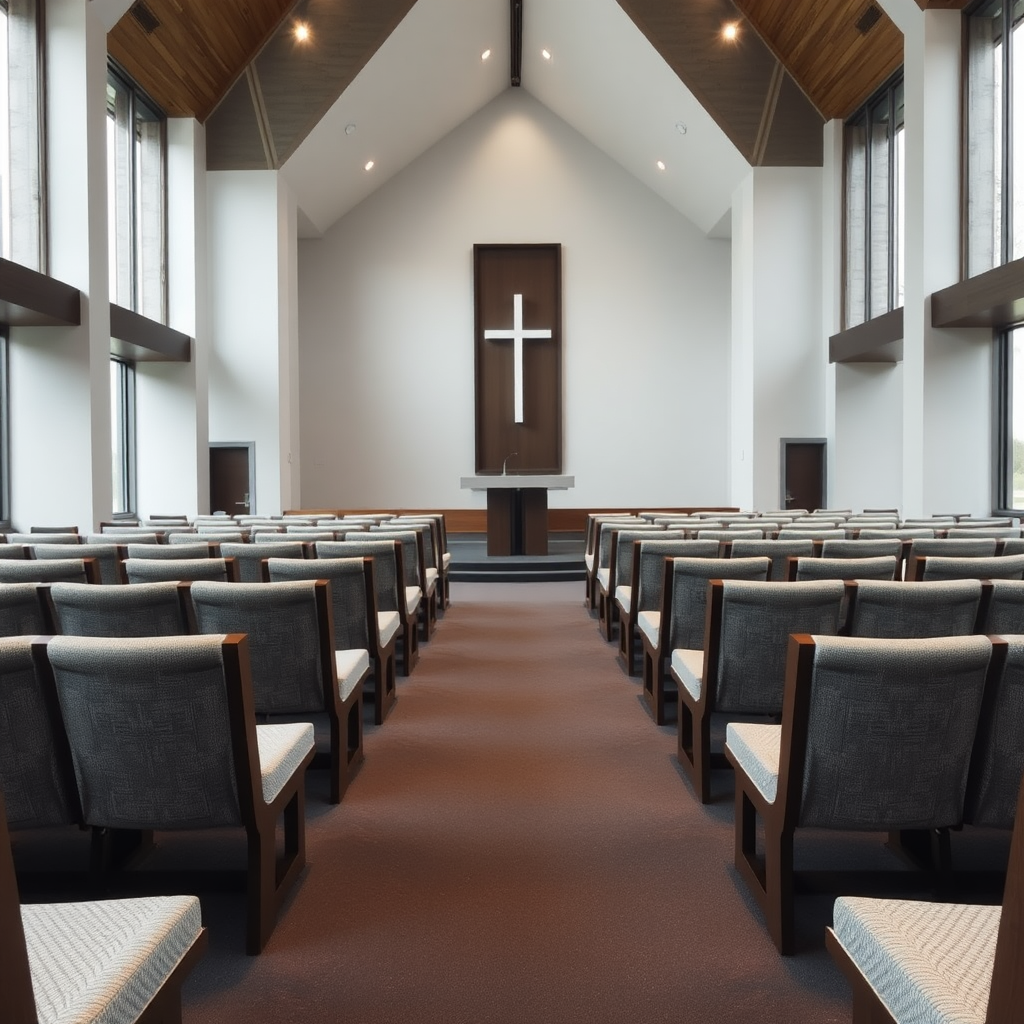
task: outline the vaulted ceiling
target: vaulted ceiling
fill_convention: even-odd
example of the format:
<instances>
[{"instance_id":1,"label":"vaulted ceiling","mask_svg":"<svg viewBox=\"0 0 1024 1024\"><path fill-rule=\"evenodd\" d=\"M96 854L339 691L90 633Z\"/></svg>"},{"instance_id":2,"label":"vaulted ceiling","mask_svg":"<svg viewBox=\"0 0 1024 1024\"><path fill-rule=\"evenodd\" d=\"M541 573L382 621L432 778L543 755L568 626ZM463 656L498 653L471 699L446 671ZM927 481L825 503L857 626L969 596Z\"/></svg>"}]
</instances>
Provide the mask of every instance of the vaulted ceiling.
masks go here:
<instances>
[{"instance_id":1,"label":"vaulted ceiling","mask_svg":"<svg viewBox=\"0 0 1024 1024\"><path fill-rule=\"evenodd\" d=\"M292 168L290 179L311 189L316 159L347 159L336 134L357 133L364 148L407 163L509 85L510 0L184 0L135 0L108 33L108 50L169 116L193 116L206 124L209 169ZM902 64L902 35L875 0L515 0L523 6L523 87L707 230L721 213L711 210L703 219L673 195L670 182L652 173L655 156L679 168L707 142L710 169L736 167L733 151L749 166L813 166L821 164L823 121L848 116ZM339 186L342 202L298 195L307 226L318 232L374 187L355 180ZM918 0L920 6L962 8L968 0ZM679 197L694 191L693 175L678 180ZM299 43L293 31L299 22L309 27L310 39ZM727 22L738 26L734 41L721 36ZM488 47L494 55L483 68L480 55ZM688 135L686 151L671 131ZM398 167L380 173L377 186Z\"/></svg>"}]
</instances>

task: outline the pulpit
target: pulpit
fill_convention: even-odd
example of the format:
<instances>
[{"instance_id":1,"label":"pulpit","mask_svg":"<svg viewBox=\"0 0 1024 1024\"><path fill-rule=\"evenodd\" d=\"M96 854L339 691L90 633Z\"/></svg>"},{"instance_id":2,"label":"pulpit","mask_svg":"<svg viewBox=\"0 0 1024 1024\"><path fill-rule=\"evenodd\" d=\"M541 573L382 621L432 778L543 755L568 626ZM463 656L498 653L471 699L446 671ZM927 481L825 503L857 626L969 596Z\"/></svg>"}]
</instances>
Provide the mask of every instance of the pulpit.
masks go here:
<instances>
[{"instance_id":1,"label":"pulpit","mask_svg":"<svg viewBox=\"0 0 1024 1024\"><path fill-rule=\"evenodd\" d=\"M574 476L547 474L481 474L460 479L461 489L482 490L487 491L487 554L493 556L522 555L546 555L548 550L547 495L548 490L568 489L574 486Z\"/></svg>"}]
</instances>

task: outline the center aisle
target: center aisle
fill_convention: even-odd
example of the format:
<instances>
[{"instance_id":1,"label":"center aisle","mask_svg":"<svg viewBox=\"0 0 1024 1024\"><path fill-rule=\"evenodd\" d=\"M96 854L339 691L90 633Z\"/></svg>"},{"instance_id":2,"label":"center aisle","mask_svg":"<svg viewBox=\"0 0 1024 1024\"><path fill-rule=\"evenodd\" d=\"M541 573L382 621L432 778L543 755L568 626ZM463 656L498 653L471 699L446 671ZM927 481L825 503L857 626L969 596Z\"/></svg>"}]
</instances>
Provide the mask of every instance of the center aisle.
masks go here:
<instances>
[{"instance_id":1,"label":"center aisle","mask_svg":"<svg viewBox=\"0 0 1024 1024\"><path fill-rule=\"evenodd\" d=\"M216 937L185 989L185 1022L217 1024L238 1020L409 1024L606 1022L736 1024L849 1020L849 995L822 944L787 961L779 957L732 867L732 800L725 794L708 807L698 805L676 765L674 728L657 728L644 708L639 682L627 678L582 605L582 584L453 584L451 606L411 677L399 680L399 702L383 727L366 731L366 760L339 807L325 804L326 782L315 772L307 780L308 867L261 957L245 958L236 934Z\"/></svg>"}]
</instances>

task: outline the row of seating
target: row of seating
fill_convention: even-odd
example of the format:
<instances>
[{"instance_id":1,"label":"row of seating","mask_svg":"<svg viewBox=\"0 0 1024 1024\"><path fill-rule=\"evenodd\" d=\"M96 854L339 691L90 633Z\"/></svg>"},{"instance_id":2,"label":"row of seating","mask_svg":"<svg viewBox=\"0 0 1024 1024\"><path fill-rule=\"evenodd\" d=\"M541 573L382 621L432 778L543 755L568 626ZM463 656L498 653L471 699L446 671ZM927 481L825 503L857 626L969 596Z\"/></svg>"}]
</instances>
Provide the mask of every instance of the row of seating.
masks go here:
<instances>
[{"instance_id":1,"label":"row of seating","mask_svg":"<svg viewBox=\"0 0 1024 1024\"><path fill-rule=\"evenodd\" d=\"M127 582L131 584L164 581L220 580L250 582L275 578L315 578L318 573L329 578L332 560L367 557L375 558L374 584L378 611L398 614L404 666L407 675L418 657L417 621L421 639L428 640L436 627L441 589L439 573L425 565L422 555L422 536L414 531L399 531L343 541L249 546L221 546L222 557L215 557L212 549L206 548L207 558L171 558L172 547L166 547L161 558L121 558L121 548L107 547L84 559L0 560L0 583L39 582ZM0 636L5 628L0 621Z\"/></svg>"},{"instance_id":2,"label":"row of seating","mask_svg":"<svg viewBox=\"0 0 1024 1024\"><path fill-rule=\"evenodd\" d=\"M382 513L341 519L289 516L282 520L257 520L245 516L240 523L225 516L209 517L227 525L187 524L127 526L121 523L105 524L101 533L82 535L73 527L64 532L49 528L42 532L4 534L5 544L0 542L0 559L44 558L49 559L95 557L99 563L102 582L126 582L116 564L126 558L234 556L246 564L239 567L241 580L259 579L258 556L249 550L249 544L311 544L319 541L334 542L363 534L392 533L406 541L406 560L411 566L414 553L425 577L437 577L437 601L442 611L450 601L450 559L444 513L426 513L400 516ZM167 552L165 545L184 546L180 555ZM419 542L404 536L409 533L420 534ZM281 549L280 556L287 557L286 549ZM113 546L119 549L116 554L108 549ZM223 547L238 549L224 552Z\"/></svg>"},{"instance_id":3,"label":"row of seating","mask_svg":"<svg viewBox=\"0 0 1024 1024\"><path fill-rule=\"evenodd\" d=\"M179 542L148 558L157 547L131 551L102 537L103 556L112 548L121 559L111 583L143 578L153 565L165 567L169 581L100 587L98 557L75 558L75 582L0 584L0 631L11 634L0 641L0 768L0 833L0 986L4 993L4 1020L41 1021L57 1002L76 1019L180 1021L182 981L207 943L197 898L184 896L20 907L8 829L89 826L93 836L88 878L103 887L122 865L125 852L145 849L154 830L242 827L248 839L246 950L262 950L284 898L305 866L304 770L322 764L329 769L331 802L338 802L362 756L362 686L376 660L375 707L380 721L394 700L395 640L403 624L409 637L401 662L408 673L418 652L416 611L427 599L403 570L403 534L375 535L366 554L352 546L323 559L310 543L282 551L261 543L257 559L226 557L211 543L192 553ZM65 554L86 554L89 544L60 551L63 538L51 533L54 544L26 546L15 559L27 579L61 569ZM401 610L377 611L375 577L391 575ZM313 724L289 720L313 711L327 717L328 749L318 754ZM197 577L217 562L217 581L175 582L194 564ZM235 583L243 560L263 582ZM421 619L425 640L437 615ZM203 555L200 565L176 556Z\"/></svg>"},{"instance_id":4,"label":"row of seating","mask_svg":"<svg viewBox=\"0 0 1024 1024\"><path fill-rule=\"evenodd\" d=\"M394 701L395 613L379 617L374 604L374 558L270 561L270 583L167 582L115 588L76 583L0 585L0 615L20 633L0 640L0 784L7 792L7 819L12 829L80 825L93 829L93 866L102 865L104 876L119 867L114 853L139 846L155 831L240 825L249 843L247 950L257 953L266 942L282 899L304 864L304 769L309 765L328 768L330 800L338 803L363 756L362 695L373 661L375 720L381 723ZM326 720L327 750L316 751L314 724L292 721L297 717ZM383 651L370 643L373 621L392 625ZM276 569L307 571L295 579L275 579ZM284 817L283 845L275 839L277 819ZM60 636L32 636L47 627L58 629Z\"/></svg>"},{"instance_id":5,"label":"row of seating","mask_svg":"<svg viewBox=\"0 0 1024 1024\"><path fill-rule=\"evenodd\" d=\"M826 635L896 641L992 634L1016 634L1024 621L1024 581L960 580L934 584L861 580L796 583L754 582L748 579L699 579L691 597L707 608L701 631L669 638L669 675L676 689L678 757L701 802L708 802L712 756L710 745L711 716L718 712L777 716L782 713L788 638L795 634ZM1024 772L1024 744L1007 768ZM653 710L658 696L645 694ZM667 696L663 689L662 714Z\"/></svg>"},{"instance_id":6,"label":"row of seating","mask_svg":"<svg viewBox=\"0 0 1024 1024\"><path fill-rule=\"evenodd\" d=\"M588 518L587 545L585 554L586 578L585 600L591 610L598 606L602 594L614 594L616 586L628 583L630 559L628 544L653 533L664 539L718 541L720 554L738 544L743 554L766 554L837 557L877 557L896 554L904 564L916 544L917 553L974 556L1004 554L1024 554L1024 542L1018 528L971 528L962 536L937 536L941 531L926 528L906 530L888 529L854 531L855 536L849 536L846 530L810 528L795 529L787 536L740 528L747 519L709 530L706 526L668 518L645 519L629 516L603 516L595 513ZM773 567L773 578L783 578L784 566ZM956 541L952 545L931 550L937 541ZM757 544L776 541L762 550L757 550ZM625 559L618 553L621 539Z\"/></svg>"},{"instance_id":7,"label":"row of seating","mask_svg":"<svg viewBox=\"0 0 1024 1024\"><path fill-rule=\"evenodd\" d=\"M892 580L891 565L883 580L772 583L766 555L745 579L714 579L706 564L690 592L691 624L699 639L670 651L670 671L678 689L677 754L699 797L706 802L712 763L736 768L736 867L763 907L773 938L785 953L793 950L793 832L804 826L893 832L897 837L930 828L939 837L940 873L949 870L948 830L966 824L1012 828L1024 764L1024 636L987 637L970 633L1024 634L1024 582L970 578L948 584ZM848 899L837 904L835 932L828 943L853 978L868 949L869 983L859 982L856 1014L879 1001L877 958L907 939L890 928L877 941L871 927L904 910L890 901ZM653 575L664 593L675 585L673 559L657 548L671 548L675 540L635 540L636 550L651 545ZM711 752L711 712L729 720L723 751ZM999 908L986 914L989 926L983 958L994 949ZM1016 937L999 941L1017 954L1021 946L1020 917L1015 917ZM915 580L926 576L931 556L922 556L911 575ZM747 715L768 716L769 724L734 721ZM1024 892L1018 884L1014 913L1024 912ZM710 548L704 558L678 559L693 564L716 561ZM787 561L787 577L795 580L796 561ZM950 915L960 921L968 911L957 907ZM715 566L722 572L739 559ZM869 636L838 636L842 630ZM921 962L910 959L911 976Z\"/></svg>"},{"instance_id":8,"label":"row of seating","mask_svg":"<svg viewBox=\"0 0 1024 1024\"><path fill-rule=\"evenodd\" d=\"M249 642L243 634L153 638L19 637L0 640L0 670L4 679L5 731L3 761L8 824L11 829L84 825L92 829L93 865L104 879L119 866L111 857L112 839L131 837L140 847L154 830L241 827L246 831L248 849L246 946L250 953L259 953L271 933L278 907L304 865L304 774L315 753L312 723L257 724ZM284 816L283 855L277 854L276 822Z\"/></svg>"},{"instance_id":9,"label":"row of seating","mask_svg":"<svg viewBox=\"0 0 1024 1024\"><path fill-rule=\"evenodd\" d=\"M665 557L647 562L649 574L661 577L639 588L635 605L629 595L619 595L619 656L631 676L640 650L644 691L658 724L663 724L667 662L675 649L698 647L705 631L706 599L710 579L758 580L770 582L784 594L794 587L796 594L813 582L834 582L847 596L861 590L861 602L843 599L840 623L842 631L860 635L896 635L871 631L893 628L914 628L913 636L944 635L947 631L934 622L943 615L947 582L968 581L970 589L982 592L981 579L1008 584L999 594L1024 594L1024 555L991 560L922 558L918 564L921 580L895 580L892 559L808 560L812 571L799 579L804 559L791 563L794 579L780 583L770 580L771 560L765 556L744 558L693 558ZM869 601L888 602L899 608L887 621L880 617L868 618ZM977 622L971 617L962 632L992 631L990 616ZM912 625L897 627L905 608L916 609L921 609ZM1010 578L1001 580L1000 569ZM926 632L936 627L940 633Z\"/></svg>"},{"instance_id":10,"label":"row of seating","mask_svg":"<svg viewBox=\"0 0 1024 1024\"><path fill-rule=\"evenodd\" d=\"M881 832L919 831L943 833L939 865L940 879L949 871L948 830L965 824L1012 829L1024 767L1020 742L1024 699L1019 691L1024 672L1024 637L960 636L896 640L856 637L796 635L789 637L780 724L729 722L724 753L735 770L735 867L763 909L769 933L782 954L794 952L794 833L801 828ZM758 823L763 833L763 854L757 851Z\"/></svg>"},{"instance_id":11,"label":"row of seating","mask_svg":"<svg viewBox=\"0 0 1024 1024\"><path fill-rule=\"evenodd\" d=\"M634 623L638 611L656 609L661 588L661 562L667 557L735 558L769 557L769 580L797 580L835 578L903 579L933 580L982 576L990 578L1020 578L1024 569L1024 552L998 551L998 541L981 539L968 541L929 539L910 541L790 541L749 539L726 542L707 539L694 541L677 537L670 531L611 530L608 567L598 569L596 589L599 626L606 639L611 639L618 620Z\"/></svg>"}]
</instances>

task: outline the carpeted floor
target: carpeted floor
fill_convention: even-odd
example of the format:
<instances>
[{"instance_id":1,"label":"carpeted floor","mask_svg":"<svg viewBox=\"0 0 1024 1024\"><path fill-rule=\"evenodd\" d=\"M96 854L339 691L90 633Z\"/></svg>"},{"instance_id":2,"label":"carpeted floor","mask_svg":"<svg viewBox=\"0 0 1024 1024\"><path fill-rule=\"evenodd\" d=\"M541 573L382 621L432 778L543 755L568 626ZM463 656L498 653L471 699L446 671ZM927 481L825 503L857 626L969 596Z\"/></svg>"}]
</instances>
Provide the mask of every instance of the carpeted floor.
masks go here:
<instances>
[{"instance_id":1,"label":"carpeted floor","mask_svg":"<svg viewBox=\"0 0 1024 1024\"><path fill-rule=\"evenodd\" d=\"M365 762L340 806L325 804L326 781L320 772L308 778L308 866L261 957L243 953L243 897L237 893L202 897L212 943L185 988L185 1020L191 1024L225 1024L236 1021L456 1024L522 1024L656 1022L715 1024L849 1021L849 993L822 945L831 901L801 896L799 956L781 959L732 867L732 806L729 773L716 773L714 802L706 809L696 802L674 759L674 728L657 728L643 705L638 681L627 678L582 605L582 584L455 584L451 606L410 679L399 679L399 702L383 727L367 727Z\"/></svg>"}]
</instances>

